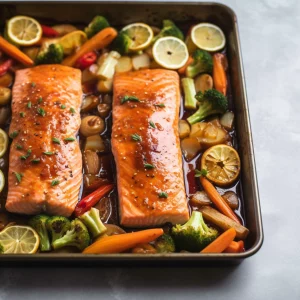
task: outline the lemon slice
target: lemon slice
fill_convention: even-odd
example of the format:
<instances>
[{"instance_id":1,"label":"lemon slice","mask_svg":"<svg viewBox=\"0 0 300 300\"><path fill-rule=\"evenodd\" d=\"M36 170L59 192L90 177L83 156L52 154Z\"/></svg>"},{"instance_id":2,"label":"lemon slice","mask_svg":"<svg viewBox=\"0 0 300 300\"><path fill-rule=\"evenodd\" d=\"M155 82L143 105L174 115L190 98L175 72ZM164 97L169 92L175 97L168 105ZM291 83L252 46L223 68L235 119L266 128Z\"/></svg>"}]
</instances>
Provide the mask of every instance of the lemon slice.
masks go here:
<instances>
[{"instance_id":1,"label":"lemon slice","mask_svg":"<svg viewBox=\"0 0 300 300\"><path fill-rule=\"evenodd\" d=\"M10 40L14 43L21 46L28 46L32 45L36 43L41 39L42 35L42 29L40 25L35 19L25 16L18 16L11 18L7 23L7 34Z\"/></svg>"},{"instance_id":2,"label":"lemon slice","mask_svg":"<svg viewBox=\"0 0 300 300\"><path fill-rule=\"evenodd\" d=\"M213 24L209 23L200 23L192 28L191 33L191 37L192 41L195 45L201 49L208 51L212 51L211 52L220 50L224 48L226 41L225 35L224 34L222 30L217 26Z\"/></svg>"},{"instance_id":3,"label":"lemon slice","mask_svg":"<svg viewBox=\"0 0 300 300\"><path fill-rule=\"evenodd\" d=\"M0 232L0 243L3 248L3 253L7 254L11 253L24 254L29 254L36 253L38 249L40 240L37 232L28 226L10 226Z\"/></svg>"},{"instance_id":4,"label":"lemon slice","mask_svg":"<svg viewBox=\"0 0 300 300\"><path fill-rule=\"evenodd\" d=\"M64 54L67 55L71 54L79 47L88 40L86 34L82 31L78 30L69 33L65 35L58 40L58 43L62 46L64 50Z\"/></svg>"},{"instance_id":5,"label":"lemon slice","mask_svg":"<svg viewBox=\"0 0 300 300\"><path fill-rule=\"evenodd\" d=\"M5 183L5 178L3 173L0 169L0 193L1 193L4 187Z\"/></svg>"},{"instance_id":6,"label":"lemon slice","mask_svg":"<svg viewBox=\"0 0 300 300\"><path fill-rule=\"evenodd\" d=\"M5 131L4 132L1 128L0 130L0 158L4 155L8 147L8 136Z\"/></svg>"},{"instance_id":7,"label":"lemon slice","mask_svg":"<svg viewBox=\"0 0 300 300\"><path fill-rule=\"evenodd\" d=\"M142 50L149 46L152 40L153 36L153 31L151 27L146 24L142 23L134 23L127 26L122 29L122 32L124 32L130 37L131 41L131 43L129 47L129 50L133 51L137 51Z\"/></svg>"},{"instance_id":8,"label":"lemon slice","mask_svg":"<svg viewBox=\"0 0 300 300\"><path fill-rule=\"evenodd\" d=\"M237 178L240 172L240 159L238 154L236 150L228 145L221 144L212 147L206 150L203 154L201 160L201 169L207 170L207 174L206 177L215 184L220 186L224 186L232 184Z\"/></svg>"},{"instance_id":9,"label":"lemon slice","mask_svg":"<svg viewBox=\"0 0 300 300\"><path fill-rule=\"evenodd\" d=\"M185 65L189 57L188 49L183 41L177 38L169 36L171 37L164 37L157 40L153 46L153 56L156 62L161 66L168 69L178 69Z\"/></svg>"}]
</instances>

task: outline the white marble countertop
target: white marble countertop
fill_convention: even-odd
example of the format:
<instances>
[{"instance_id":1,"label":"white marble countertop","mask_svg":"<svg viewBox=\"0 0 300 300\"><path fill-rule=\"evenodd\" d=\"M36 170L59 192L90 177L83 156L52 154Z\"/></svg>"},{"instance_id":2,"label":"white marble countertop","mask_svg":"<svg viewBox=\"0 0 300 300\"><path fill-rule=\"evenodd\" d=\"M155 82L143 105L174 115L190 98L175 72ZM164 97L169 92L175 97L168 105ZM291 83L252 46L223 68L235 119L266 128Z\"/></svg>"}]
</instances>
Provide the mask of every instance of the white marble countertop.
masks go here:
<instances>
[{"instance_id":1,"label":"white marble countertop","mask_svg":"<svg viewBox=\"0 0 300 300\"><path fill-rule=\"evenodd\" d=\"M0 268L0 299L115 299L120 300L131 299L205 299L210 300L227 299L235 300L269 299L276 300L287 299L292 300L300 299L300 241L297 222L300 214L299 180L300 160L297 153L300 147L300 91L299 87L300 73L300 0L256 0L248 1L227 0L222 1L233 9L238 17L253 135L263 219L265 239L263 246L258 253L237 266L218 268L123 268L102 269L98 268L43 269L39 268Z\"/></svg>"}]
</instances>

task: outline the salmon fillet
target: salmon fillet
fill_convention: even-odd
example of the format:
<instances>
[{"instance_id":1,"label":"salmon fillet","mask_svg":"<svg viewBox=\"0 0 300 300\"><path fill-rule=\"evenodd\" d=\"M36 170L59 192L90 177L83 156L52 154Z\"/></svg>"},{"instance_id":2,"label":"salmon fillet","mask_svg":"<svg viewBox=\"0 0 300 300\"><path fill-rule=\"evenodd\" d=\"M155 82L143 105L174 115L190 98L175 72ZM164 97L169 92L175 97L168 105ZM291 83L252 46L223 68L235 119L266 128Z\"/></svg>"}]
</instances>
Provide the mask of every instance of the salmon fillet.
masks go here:
<instances>
[{"instance_id":1,"label":"salmon fillet","mask_svg":"<svg viewBox=\"0 0 300 300\"><path fill-rule=\"evenodd\" d=\"M114 82L113 115L112 140L112 149L116 163L119 200L120 222L123 226L132 227L149 227L161 225L167 222L174 224L180 224L186 222L189 216L183 177L181 152L178 129L180 98L179 78L177 72L158 69L115 74ZM126 96L134 96L141 102L127 101L122 104L122 100L126 100Z\"/></svg>"},{"instance_id":2,"label":"salmon fillet","mask_svg":"<svg viewBox=\"0 0 300 300\"><path fill-rule=\"evenodd\" d=\"M82 99L81 74L79 70L59 65L45 65L17 71L13 88L12 111L12 119L9 132L13 139L10 150L8 183L9 185L6 209L11 212L30 215L44 212L51 215L70 216L77 204L82 178L82 156L76 137L81 122L80 115L80 108Z\"/></svg>"}]
</instances>

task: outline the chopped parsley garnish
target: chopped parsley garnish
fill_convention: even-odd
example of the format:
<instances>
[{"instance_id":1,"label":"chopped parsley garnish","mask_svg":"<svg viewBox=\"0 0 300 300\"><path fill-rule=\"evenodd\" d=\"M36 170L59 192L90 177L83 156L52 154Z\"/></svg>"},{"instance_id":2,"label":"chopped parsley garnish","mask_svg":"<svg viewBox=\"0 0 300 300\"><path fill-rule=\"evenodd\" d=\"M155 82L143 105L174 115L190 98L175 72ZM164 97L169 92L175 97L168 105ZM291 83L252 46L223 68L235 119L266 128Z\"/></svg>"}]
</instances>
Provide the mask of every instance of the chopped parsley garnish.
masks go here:
<instances>
[{"instance_id":1,"label":"chopped parsley garnish","mask_svg":"<svg viewBox=\"0 0 300 300\"><path fill-rule=\"evenodd\" d=\"M38 103L40 104L43 100L43 98L41 97L38 98Z\"/></svg>"},{"instance_id":2,"label":"chopped parsley garnish","mask_svg":"<svg viewBox=\"0 0 300 300\"><path fill-rule=\"evenodd\" d=\"M38 108L37 110L38 114L42 116L43 117L44 117L46 113L44 109L42 108Z\"/></svg>"},{"instance_id":3,"label":"chopped parsley garnish","mask_svg":"<svg viewBox=\"0 0 300 300\"><path fill-rule=\"evenodd\" d=\"M14 173L16 178L19 183L21 183L21 182L23 175L23 174L15 172Z\"/></svg>"},{"instance_id":4,"label":"chopped parsley garnish","mask_svg":"<svg viewBox=\"0 0 300 300\"><path fill-rule=\"evenodd\" d=\"M204 176L204 178L207 174L207 170L203 169L201 170L195 169L195 177L199 177Z\"/></svg>"},{"instance_id":5,"label":"chopped parsley garnish","mask_svg":"<svg viewBox=\"0 0 300 300\"><path fill-rule=\"evenodd\" d=\"M21 150L24 148L19 144L17 144L16 147L16 149Z\"/></svg>"},{"instance_id":6,"label":"chopped parsley garnish","mask_svg":"<svg viewBox=\"0 0 300 300\"><path fill-rule=\"evenodd\" d=\"M149 124L151 127L155 129L156 127L156 126L153 121L150 121Z\"/></svg>"},{"instance_id":7,"label":"chopped parsley garnish","mask_svg":"<svg viewBox=\"0 0 300 300\"><path fill-rule=\"evenodd\" d=\"M60 140L57 138L53 137L52 140L52 142L60 145Z\"/></svg>"},{"instance_id":8,"label":"chopped parsley garnish","mask_svg":"<svg viewBox=\"0 0 300 300\"><path fill-rule=\"evenodd\" d=\"M14 131L12 132L11 132L9 136L13 139L17 137L19 133L19 131Z\"/></svg>"},{"instance_id":9,"label":"chopped parsley garnish","mask_svg":"<svg viewBox=\"0 0 300 300\"><path fill-rule=\"evenodd\" d=\"M25 117L25 113L24 112L20 112L20 117L24 118Z\"/></svg>"},{"instance_id":10,"label":"chopped parsley garnish","mask_svg":"<svg viewBox=\"0 0 300 300\"><path fill-rule=\"evenodd\" d=\"M40 162L40 159L38 158L34 159L32 159L31 162L36 164Z\"/></svg>"},{"instance_id":11,"label":"chopped parsley garnish","mask_svg":"<svg viewBox=\"0 0 300 300\"><path fill-rule=\"evenodd\" d=\"M50 156L54 154L53 152L49 151L47 152L43 152L43 154Z\"/></svg>"},{"instance_id":12,"label":"chopped parsley garnish","mask_svg":"<svg viewBox=\"0 0 300 300\"><path fill-rule=\"evenodd\" d=\"M165 106L165 104L163 103L159 103L161 104L154 104L155 108L156 107L164 108Z\"/></svg>"},{"instance_id":13,"label":"chopped parsley garnish","mask_svg":"<svg viewBox=\"0 0 300 300\"><path fill-rule=\"evenodd\" d=\"M154 165L147 163L145 163L144 166L145 169L153 169L156 167Z\"/></svg>"},{"instance_id":14,"label":"chopped parsley garnish","mask_svg":"<svg viewBox=\"0 0 300 300\"><path fill-rule=\"evenodd\" d=\"M121 100L121 104L123 104L130 101L135 102L140 102L140 100L135 96L131 96L125 95Z\"/></svg>"},{"instance_id":15,"label":"chopped parsley garnish","mask_svg":"<svg viewBox=\"0 0 300 300\"><path fill-rule=\"evenodd\" d=\"M66 107L63 103L60 107L61 109L65 109Z\"/></svg>"},{"instance_id":16,"label":"chopped parsley garnish","mask_svg":"<svg viewBox=\"0 0 300 300\"><path fill-rule=\"evenodd\" d=\"M137 141L142 141L142 140L141 136L135 133L136 134L132 134L131 136L132 140Z\"/></svg>"},{"instance_id":17,"label":"chopped parsley garnish","mask_svg":"<svg viewBox=\"0 0 300 300\"><path fill-rule=\"evenodd\" d=\"M65 138L64 141L68 141L67 142L69 141L72 142L76 140L76 139L72 137L67 137L69 138Z\"/></svg>"},{"instance_id":18,"label":"chopped parsley garnish","mask_svg":"<svg viewBox=\"0 0 300 300\"><path fill-rule=\"evenodd\" d=\"M33 81L31 84L32 87L35 87L36 85L35 81L34 83Z\"/></svg>"},{"instance_id":19,"label":"chopped parsley garnish","mask_svg":"<svg viewBox=\"0 0 300 300\"><path fill-rule=\"evenodd\" d=\"M59 180L55 179L53 181L52 179L51 186L59 185L58 184L60 183Z\"/></svg>"},{"instance_id":20,"label":"chopped parsley garnish","mask_svg":"<svg viewBox=\"0 0 300 300\"><path fill-rule=\"evenodd\" d=\"M168 198L168 194L165 192L160 192L158 195L159 198Z\"/></svg>"},{"instance_id":21,"label":"chopped parsley garnish","mask_svg":"<svg viewBox=\"0 0 300 300\"><path fill-rule=\"evenodd\" d=\"M32 151L33 150L29 149L28 148L27 153L28 154L20 156L21 161L22 160L25 160L31 155Z\"/></svg>"},{"instance_id":22,"label":"chopped parsley garnish","mask_svg":"<svg viewBox=\"0 0 300 300\"><path fill-rule=\"evenodd\" d=\"M74 108L70 108L70 112L73 113L75 113L75 109Z\"/></svg>"},{"instance_id":23,"label":"chopped parsley garnish","mask_svg":"<svg viewBox=\"0 0 300 300\"><path fill-rule=\"evenodd\" d=\"M30 100L27 104L27 108L31 108L32 104Z\"/></svg>"},{"instance_id":24,"label":"chopped parsley garnish","mask_svg":"<svg viewBox=\"0 0 300 300\"><path fill-rule=\"evenodd\" d=\"M25 155L23 155L21 156L20 157L21 160L26 160L27 158L27 156Z\"/></svg>"}]
</instances>

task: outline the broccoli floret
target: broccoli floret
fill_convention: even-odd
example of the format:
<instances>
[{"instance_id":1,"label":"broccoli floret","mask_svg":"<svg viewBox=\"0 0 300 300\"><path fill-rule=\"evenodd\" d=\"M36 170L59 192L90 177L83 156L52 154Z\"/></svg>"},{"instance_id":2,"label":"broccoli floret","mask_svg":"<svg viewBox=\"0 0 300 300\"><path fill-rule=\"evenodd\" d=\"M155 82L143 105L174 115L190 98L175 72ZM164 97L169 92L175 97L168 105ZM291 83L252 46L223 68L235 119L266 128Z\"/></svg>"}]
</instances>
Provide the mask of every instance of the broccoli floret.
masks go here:
<instances>
[{"instance_id":1,"label":"broccoli floret","mask_svg":"<svg viewBox=\"0 0 300 300\"><path fill-rule=\"evenodd\" d=\"M36 58L35 62L37 65L44 64L59 64L62 62L64 54L63 49L63 47L59 44L50 44L48 48L46 50L39 52L39 53Z\"/></svg>"},{"instance_id":2,"label":"broccoli floret","mask_svg":"<svg viewBox=\"0 0 300 300\"><path fill-rule=\"evenodd\" d=\"M95 208L91 208L90 210L80 216L79 217L79 218L86 226L94 238L102 234L107 231L107 229L100 219L100 214L99 210Z\"/></svg>"},{"instance_id":3,"label":"broccoli floret","mask_svg":"<svg viewBox=\"0 0 300 300\"><path fill-rule=\"evenodd\" d=\"M184 105L186 109L196 109L197 107L197 101L195 97L196 95L196 93L194 81L192 78L182 78L181 83L182 81L182 86L184 93Z\"/></svg>"},{"instance_id":4,"label":"broccoli floret","mask_svg":"<svg viewBox=\"0 0 300 300\"><path fill-rule=\"evenodd\" d=\"M111 49L115 51L116 51L122 55L126 54L129 52L129 48L131 44L132 40L131 39L126 33L121 31L118 34L114 41L113 41Z\"/></svg>"},{"instance_id":5,"label":"broccoli floret","mask_svg":"<svg viewBox=\"0 0 300 300\"><path fill-rule=\"evenodd\" d=\"M82 251L84 249L88 246L90 241L90 237L88 231L86 227L79 219L76 219L71 222L71 226L70 230L68 230L64 236L54 241L52 245L55 250L66 246L72 246L76 247L80 250Z\"/></svg>"},{"instance_id":6,"label":"broccoli floret","mask_svg":"<svg viewBox=\"0 0 300 300\"><path fill-rule=\"evenodd\" d=\"M184 40L184 36L180 29L170 20L164 20L163 23L163 27L161 31L153 38L152 43L157 42L155 41L162 37L171 36L176 37L182 40Z\"/></svg>"},{"instance_id":7,"label":"broccoli floret","mask_svg":"<svg viewBox=\"0 0 300 300\"><path fill-rule=\"evenodd\" d=\"M200 105L197 111L191 116L186 120L192 125L193 124L201 121L207 117L214 114L222 114L226 112L228 108L228 101L226 97L221 93L218 91L214 89L208 89L210 90L206 90L203 94L202 92L198 92L195 97L200 103Z\"/></svg>"},{"instance_id":8,"label":"broccoli floret","mask_svg":"<svg viewBox=\"0 0 300 300\"><path fill-rule=\"evenodd\" d=\"M84 30L88 38L90 38L105 28L109 27L110 26L106 18L102 16L97 16L93 18L93 19L88 26L88 27L84 28L86 29Z\"/></svg>"},{"instance_id":9,"label":"broccoli floret","mask_svg":"<svg viewBox=\"0 0 300 300\"><path fill-rule=\"evenodd\" d=\"M49 238L46 226L46 223L49 217L49 216L41 214L39 215L37 215L29 219L29 224L38 234L40 238L40 246L39 244L40 251L50 251L51 249Z\"/></svg>"},{"instance_id":10,"label":"broccoli floret","mask_svg":"<svg viewBox=\"0 0 300 300\"><path fill-rule=\"evenodd\" d=\"M205 248L209 244L218 237L218 232L216 229L210 228L206 225L202 217L202 213L194 210L188 222L183 225L177 225L172 228L172 236L174 239L176 247L176 250L184 250L192 252L198 252Z\"/></svg>"},{"instance_id":11,"label":"broccoli floret","mask_svg":"<svg viewBox=\"0 0 300 300\"><path fill-rule=\"evenodd\" d=\"M193 63L187 67L186 72L186 76L193 78L197 75L201 73L212 73L213 66L213 62L212 57L208 52L203 50L198 49L194 52L193 57L194 60Z\"/></svg>"},{"instance_id":12,"label":"broccoli floret","mask_svg":"<svg viewBox=\"0 0 300 300\"><path fill-rule=\"evenodd\" d=\"M52 243L66 234L67 231L70 230L71 226L71 223L68 218L61 216L51 216L53 217L49 217L46 223L47 230L49 231L52 239Z\"/></svg>"},{"instance_id":13,"label":"broccoli floret","mask_svg":"<svg viewBox=\"0 0 300 300\"><path fill-rule=\"evenodd\" d=\"M154 245L158 253L170 253L175 252L175 244L173 239L170 235L166 234L164 234L158 238L155 242Z\"/></svg>"}]
</instances>

